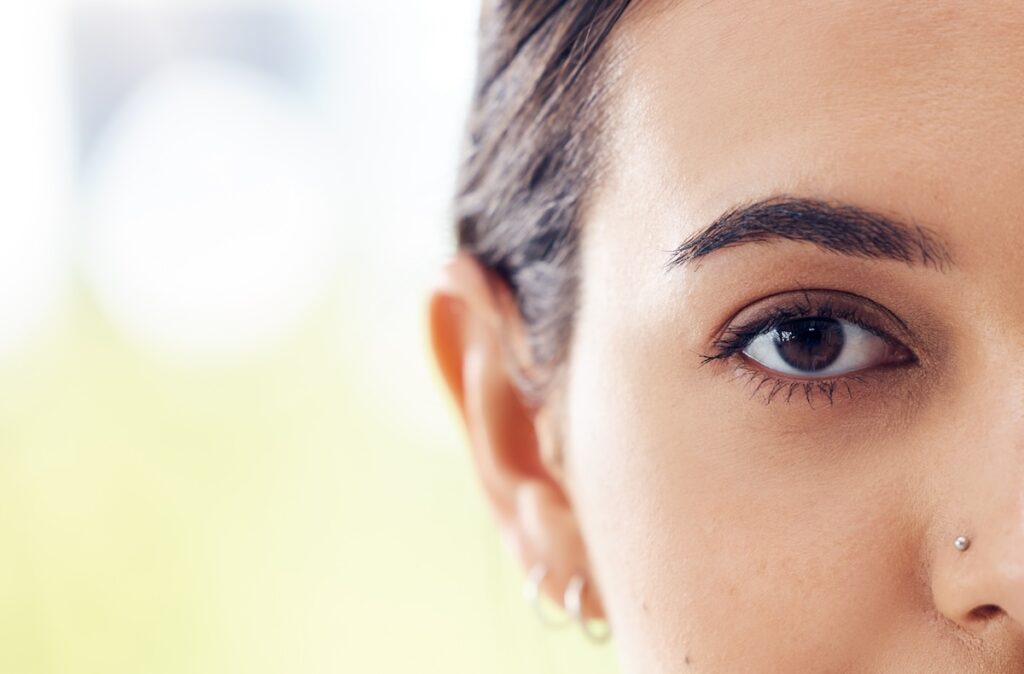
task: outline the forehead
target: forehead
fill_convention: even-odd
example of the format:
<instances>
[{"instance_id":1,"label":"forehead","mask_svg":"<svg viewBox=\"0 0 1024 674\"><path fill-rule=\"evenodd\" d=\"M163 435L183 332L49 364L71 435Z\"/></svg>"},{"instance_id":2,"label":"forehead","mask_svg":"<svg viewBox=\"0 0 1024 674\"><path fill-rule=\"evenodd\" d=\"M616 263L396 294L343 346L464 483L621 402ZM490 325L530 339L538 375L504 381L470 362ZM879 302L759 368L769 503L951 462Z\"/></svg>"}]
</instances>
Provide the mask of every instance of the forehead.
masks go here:
<instances>
[{"instance_id":1,"label":"forehead","mask_svg":"<svg viewBox=\"0 0 1024 674\"><path fill-rule=\"evenodd\" d=\"M708 222L736 201L785 192L835 198L899 212L944 228L983 216L1015 221L1024 206L1024 115L1024 5L1015 2L871 1L683 1L640 3L617 37L618 83L610 107L607 143L611 151L611 184L619 190L644 190L655 204L689 214L694 226Z\"/></svg>"}]
</instances>

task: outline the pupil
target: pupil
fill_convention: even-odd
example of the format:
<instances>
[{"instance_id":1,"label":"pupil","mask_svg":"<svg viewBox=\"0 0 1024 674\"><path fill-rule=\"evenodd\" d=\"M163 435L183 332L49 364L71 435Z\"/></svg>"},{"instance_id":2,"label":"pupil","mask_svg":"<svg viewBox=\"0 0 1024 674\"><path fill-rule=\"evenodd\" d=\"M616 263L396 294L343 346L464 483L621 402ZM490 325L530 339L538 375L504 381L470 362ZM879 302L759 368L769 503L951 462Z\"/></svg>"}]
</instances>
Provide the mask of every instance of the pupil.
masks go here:
<instances>
[{"instance_id":1,"label":"pupil","mask_svg":"<svg viewBox=\"0 0 1024 674\"><path fill-rule=\"evenodd\" d=\"M775 343L777 351L784 361L793 368L807 372L813 372L827 368L840 356L844 343L844 336L842 327L838 320L824 318L802 318L788 321L778 326L775 332Z\"/></svg>"}]
</instances>

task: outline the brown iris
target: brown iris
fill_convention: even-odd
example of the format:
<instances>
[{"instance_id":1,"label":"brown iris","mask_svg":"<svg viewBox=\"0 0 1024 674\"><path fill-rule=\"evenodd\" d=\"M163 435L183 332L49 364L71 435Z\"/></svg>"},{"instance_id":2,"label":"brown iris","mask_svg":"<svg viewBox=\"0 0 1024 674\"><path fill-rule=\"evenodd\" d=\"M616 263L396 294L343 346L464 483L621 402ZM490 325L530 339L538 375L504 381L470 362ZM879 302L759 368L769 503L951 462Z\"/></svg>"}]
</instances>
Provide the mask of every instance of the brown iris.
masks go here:
<instances>
[{"instance_id":1,"label":"brown iris","mask_svg":"<svg viewBox=\"0 0 1024 674\"><path fill-rule=\"evenodd\" d=\"M838 320L827 318L801 318L787 321L776 328L774 343L779 354L786 363L795 369L805 372L816 372L826 368L837 360L842 351L845 339L842 326Z\"/></svg>"}]
</instances>

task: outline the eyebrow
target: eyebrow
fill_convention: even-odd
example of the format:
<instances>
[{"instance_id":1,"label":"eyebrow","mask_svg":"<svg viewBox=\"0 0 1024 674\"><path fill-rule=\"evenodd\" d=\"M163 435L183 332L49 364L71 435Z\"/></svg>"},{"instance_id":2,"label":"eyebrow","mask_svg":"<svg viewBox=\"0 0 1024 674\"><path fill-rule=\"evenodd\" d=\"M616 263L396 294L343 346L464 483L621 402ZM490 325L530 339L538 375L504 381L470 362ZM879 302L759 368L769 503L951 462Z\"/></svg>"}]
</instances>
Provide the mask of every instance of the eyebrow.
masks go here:
<instances>
[{"instance_id":1,"label":"eyebrow","mask_svg":"<svg viewBox=\"0 0 1024 674\"><path fill-rule=\"evenodd\" d=\"M690 237L671 252L666 268L678 267L707 256L718 250L746 243L782 240L807 242L829 252L861 258L891 260L928 267L943 271L954 262L950 251L936 233L920 225L905 223L852 205L805 198L773 197L730 209L705 228Z\"/></svg>"}]
</instances>

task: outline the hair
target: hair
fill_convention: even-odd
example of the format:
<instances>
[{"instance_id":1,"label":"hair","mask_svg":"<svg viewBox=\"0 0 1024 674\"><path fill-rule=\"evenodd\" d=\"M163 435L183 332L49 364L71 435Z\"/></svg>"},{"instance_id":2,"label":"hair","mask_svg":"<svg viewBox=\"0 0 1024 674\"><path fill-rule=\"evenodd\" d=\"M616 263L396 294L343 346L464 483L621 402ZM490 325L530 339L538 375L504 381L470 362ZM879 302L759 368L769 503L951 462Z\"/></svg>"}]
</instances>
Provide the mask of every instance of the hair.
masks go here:
<instances>
[{"instance_id":1,"label":"hair","mask_svg":"<svg viewBox=\"0 0 1024 674\"><path fill-rule=\"evenodd\" d=\"M579 222L587 191L596 179L599 164L598 143L602 118L600 113L609 61L601 48L631 2L626 0L486 0L481 15L477 74L455 200L457 245L495 273L509 286L522 317L531 355L538 368L551 374L567 357L577 307ZM523 390L540 398L551 376L543 384L529 378L518 382Z\"/></svg>"}]
</instances>

